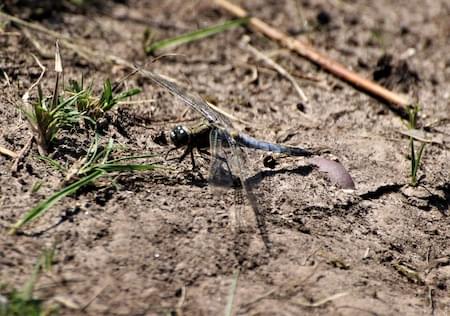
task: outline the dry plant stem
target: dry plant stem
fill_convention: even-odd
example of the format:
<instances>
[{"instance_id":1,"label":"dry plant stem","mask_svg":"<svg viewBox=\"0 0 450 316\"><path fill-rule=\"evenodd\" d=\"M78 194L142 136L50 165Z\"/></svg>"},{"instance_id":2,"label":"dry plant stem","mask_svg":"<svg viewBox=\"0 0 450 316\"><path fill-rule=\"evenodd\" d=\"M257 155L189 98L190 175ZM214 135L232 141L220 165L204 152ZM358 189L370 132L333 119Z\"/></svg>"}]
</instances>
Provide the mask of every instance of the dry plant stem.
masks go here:
<instances>
[{"instance_id":1,"label":"dry plant stem","mask_svg":"<svg viewBox=\"0 0 450 316\"><path fill-rule=\"evenodd\" d=\"M22 97L22 101L25 108L29 111L32 107L29 102L30 93L39 83L42 79L46 71L46 69L35 55L32 55L38 65L41 69L41 73L39 77L29 88ZM34 123L29 122L30 127L35 134L35 137L32 137L31 140L35 138L37 143L38 151L40 155L47 155L47 148L44 135L43 135L41 130L38 126L34 126Z\"/></svg>"},{"instance_id":2,"label":"dry plant stem","mask_svg":"<svg viewBox=\"0 0 450 316\"><path fill-rule=\"evenodd\" d=\"M54 56L53 53L48 50L40 44L37 40L27 28L21 27L21 31L22 31L24 36L28 39L29 42L33 45L40 56L46 59L49 59L53 57Z\"/></svg>"},{"instance_id":3,"label":"dry plant stem","mask_svg":"<svg viewBox=\"0 0 450 316\"><path fill-rule=\"evenodd\" d=\"M0 11L0 17L4 18L15 23L20 26L36 31L51 37L54 39L59 39L60 43L65 47L75 52L80 56L86 60L93 63L98 62L98 61L93 59L94 56L97 57L102 54L97 53L93 50L90 50L89 46L85 45L86 44L80 45L75 44L72 38L46 28L38 24L28 22L16 17L5 13ZM45 58L47 57L47 53L42 51L38 50L39 54L41 54ZM107 61L114 62L116 58L112 58ZM123 65L121 62L115 62L118 64ZM117 60L123 61L119 57ZM48 57L54 57L52 55Z\"/></svg>"},{"instance_id":4,"label":"dry plant stem","mask_svg":"<svg viewBox=\"0 0 450 316\"><path fill-rule=\"evenodd\" d=\"M21 35L21 33L19 32L0 32L0 36L15 36L20 37Z\"/></svg>"},{"instance_id":5,"label":"dry plant stem","mask_svg":"<svg viewBox=\"0 0 450 316\"><path fill-rule=\"evenodd\" d=\"M154 99L143 99L143 100L125 101L119 101L118 104L122 105L130 105L143 104L154 103L157 101Z\"/></svg>"},{"instance_id":6,"label":"dry plant stem","mask_svg":"<svg viewBox=\"0 0 450 316\"><path fill-rule=\"evenodd\" d=\"M0 154L2 154L6 156L8 156L12 158L14 158L18 157L18 154L4 147L0 146Z\"/></svg>"},{"instance_id":7,"label":"dry plant stem","mask_svg":"<svg viewBox=\"0 0 450 316\"><path fill-rule=\"evenodd\" d=\"M296 300L292 302L294 305L298 305L304 307L319 307L329 302L348 295L350 293L346 292L341 292L343 293L338 293L325 298L314 303L304 302L300 300Z\"/></svg>"},{"instance_id":8,"label":"dry plant stem","mask_svg":"<svg viewBox=\"0 0 450 316\"><path fill-rule=\"evenodd\" d=\"M2 70L3 75L5 79L5 81L8 87L12 86L11 85L11 82L9 78L9 77L6 72Z\"/></svg>"},{"instance_id":9,"label":"dry plant stem","mask_svg":"<svg viewBox=\"0 0 450 316\"><path fill-rule=\"evenodd\" d=\"M249 307L256 303L260 302L262 300L269 298L273 296L277 296L279 298L287 298L287 296L283 295L276 295L277 293L282 291L284 287L285 288L289 291L290 288L294 288L298 286L305 285L308 280L316 273L318 269L321 264L317 263L313 268L310 274L309 273L306 277L299 281L295 280L277 287L254 299L252 301L248 302L243 305L244 308Z\"/></svg>"},{"instance_id":10,"label":"dry plant stem","mask_svg":"<svg viewBox=\"0 0 450 316\"><path fill-rule=\"evenodd\" d=\"M262 60L269 65L275 69L279 74L283 76L290 81L299 95L303 102L308 102L308 100L306 96L296 81L284 68L269 57L264 54L248 43L247 44L244 40L244 47L258 58Z\"/></svg>"},{"instance_id":11,"label":"dry plant stem","mask_svg":"<svg viewBox=\"0 0 450 316\"><path fill-rule=\"evenodd\" d=\"M110 280L107 280L102 287L97 290L94 294L84 305L80 310L84 312L101 294L104 290L105 291L108 286L110 286L111 282Z\"/></svg>"},{"instance_id":12,"label":"dry plant stem","mask_svg":"<svg viewBox=\"0 0 450 316\"><path fill-rule=\"evenodd\" d=\"M216 111L223 115L229 119L233 121L235 121L241 123L245 125L249 126L253 125L251 123L241 119L221 109L215 105L209 102L207 102L208 105Z\"/></svg>"},{"instance_id":13,"label":"dry plant stem","mask_svg":"<svg viewBox=\"0 0 450 316\"><path fill-rule=\"evenodd\" d=\"M27 22L21 19L11 15L5 13L0 11L0 17L2 17L13 22L39 32L47 34L53 37L70 41L72 40L70 36L66 36L57 32L53 31L50 30L38 24Z\"/></svg>"},{"instance_id":14,"label":"dry plant stem","mask_svg":"<svg viewBox=\"0 0 450 316\"><path fill-rule=\"evenodd\" d=\"M279 42L283 45L320 66L324 69L361 90L392 105L392 109L399 113L404 114L404 108L411 102L404 96L400 95L388 90L372 81L365 78L346 68L341 64L331 59L318 51L313 47L307 44L293 38L274 28L257 18L250 18L249 23L250 27L270 38ZM248 16L248 13L240 7L226 0L215 0L216 4L235 16L242 17Z\"/></svg>"}]
</instances>

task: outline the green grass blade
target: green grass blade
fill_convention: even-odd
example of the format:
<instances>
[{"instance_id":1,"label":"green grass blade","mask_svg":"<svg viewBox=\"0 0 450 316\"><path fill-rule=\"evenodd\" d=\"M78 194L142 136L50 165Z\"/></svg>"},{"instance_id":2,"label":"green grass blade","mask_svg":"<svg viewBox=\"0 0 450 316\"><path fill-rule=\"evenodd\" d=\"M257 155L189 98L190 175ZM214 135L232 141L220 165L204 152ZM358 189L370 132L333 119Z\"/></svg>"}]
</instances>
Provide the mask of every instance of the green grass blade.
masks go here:
<instances>
[{"instance_id":1,"label":"green grass blade","mask_svg":"<svg viewBox=\"0 0 450 316\"><path fill-rule=\"evenodd\" d=\"M122 164L106 163L108 164L104 164L96 166L96 169L99 169L104 171L108 173L111 172L118 172L139 171L148 171L153 170L157 168L157 165L153 164Z\"/></svg>"},{"instance_id":2,"label":"green grass blade","mask_svg":"<svg viewBox=\"0 0 450 316\"><path fill-rule=\"evenodd\" d=\"M20 108L20 109L30 123L34 125L32 126L35 127L37 123L37 118L34 112L32 111L28 111L28 110L24 108Z\"/></svg>"},{"instance_id":3,"label":"green grass blade","mask_svg":"<svg viewBox=\"0 0 450 316\"><path fill-rule=\"evenodd\" d=\"M20 228L24 225L33 221L44 214L47 210L62 198L74 193L82 187L94 181L98 178L105 174L105 170L98 169L93 172L59 191L54 194L44 201L39 204L27 213L17 222L13 225L9 233L13 234Z\"/></svg>"},{"instance_id":4,"label":"green grass blade","mask_svg":"<svg viewBox=\"0 0 450 316\"><path fill-rule=\"evenodd\" d=\"M417 166L420 165L420 164L426 143L422 143L420 149L419 147L419 152L418 152L416 160L417 162Z\"/></svg>"},{"instance_id":5,"label":"green grass blade","mask_svg":"<svg viewBox=\"0 0 450 316\"><path fill-rule=\"evenodd\" d=\"M105 112L111 110L118 102L130 97L138 94L141 93L142 90L138 88L135 88L125 91L114 97L111 96L111 99L106 103L102 104L102 110Z\"/></svg>"},{"instance_id":6,"label":"green grass blade","mask_svg":"<svg viewBox=\"0 0 450 316\"><path fill-rule=\"evenodd\" d=\"M47 316L54 315L57 310L56 310L54 306L46 306L43 301L33 297L33 293L37 282L43 271L49 271L52 262L56 247L56 243L54 243L51 249L45 249L36 262L30 276L25 284L18 290L14 289L2 297L5 298L7 303L0 301L0 316L20 316L24 315L29 316ZM4 289L0 283L0 290L3 294Z\"/></svg>"},{"instance_id":7,"label":"green grass blade","mask_svg":"<svg viewBox=\"0 0 450 316\"><path fill-rule=\"evenodd\" d=\"M143 91L139 88L133 88L119 94L119 95L115 97L115 101L117 102L123 100L127 98L138 94L142 92Z\"/></svg>"},{"instance_id":8,"label":"green grass blade","mask_svg":"<svg viewBox=\"0 0 450 316\"><path fill-rule=\"evenodd\" d=\"M411 176L414 176L414 171L416 168L415 169L416 160L415 153L414 140L411 136L410 138L410 144L411 166Z\"/></svg>"},{"instance_id":9,"label":"green grass blade","mask_svg":"<svg viewBox=\"0 0 450 316\"><path fill-rule=\"evenodd\" d=\"M42 265L41 263L41 259L39 258L36 263L33 270L32 274L30 278L23 287L18 294L18 297L22 299L24 301L28 301L32 300L32 296L34 289L36 283L40 272L41 272Z\"/></svg>"},{"instance_id":10,"label":"green grass blade","mask_svg":"<svg viewBox=\"0 0 450 316\"><path fill-rule=\"evenodd\" d=\"M36 316L51 315L49 314L44 314L45 312L42 307L42 301L35 299L27 300L23 300L19 293L13 292L9 295L8 303L0 305L0 316L20 316L24 315L31 316Z\"/></svg>"},{"instance_id":11,"label":"green grass blade","mask_svg":"<svg viewBox=\"0 0 450 316\"><path fill-rule=\"evenodd\" d=\"M240 270L236 270L234 274L233 280L231 285L227 303L225 310L225 316L231 316L232 314L234 302L234 298L235 298L238 281L239 275Z\"/></svg>"},{"instance_id":12,"label":"green grass blade","mask_svg":"<svg viewBox=\"0 0 450 316\"><path fill-rule=\"evenodd\" d=\"M113 149L113 140L111 137L108 142L108 144L104 152L104 156L101 163L104 164L107 162L108 158L111 153Z\"/></svg>"},{"instance_id":13,"label":"green grass blade","mask_svg":"<svg viewBox=\"0 0 450 316\"><path fill-rule=\"evenodd\" d=\"M426 144L424 143L422 143L419 149L419 152L418 152L413 164L412 177L412 182L411 180L413 186L416 186L418 182L417 179L417 173L420 165L424 150Z\"/></svg>"},{"instance_id":14,"label":"green grass blade","mask_svg":"<svg viewBox=\"0 0 450 316\"><path fill-rule=\"evenodd\" d=\"M225 31L248 23L249 19L248 17L227 21L221 24L210 27L205 28L184 34L174 37L155 42L145 48L146 54L151 54L159 50L163 49L172 48L179 45L191 42L205 38Z\"/></svg>"},{"instance_id":15,"label":"green grass blade","mask_svg":"<svg viewBox=\"0 0 450 316\"><path fill-rule=\"evenodd\" d=\"M47 249L44 249L43 253L41 256L41 260L42 269L47 272L51 271L55 256L57 243L55 242L53 242L52 247Z\"/></svg>"},{"instance_id":16,"label":"green grass blade","mask_svg":"<svg viewBox=\"0 0 450 316\"><path fill-rule=\"evenodd\" d=\"M41 85L40 84L37 86L38 94L38 103L41 103L44 98L43 95L43 93Z\"/></svg>"},{"instance_id":17,"label":"green grass blade","mask_svg":"<svg viewBox=\"0 0 450 316\"><path fill-rule=\"evenodd\" d=\"M153 158L157 155L153 154L144 154L142 155L141 155L125 157L120 158L108 161L108 163L116 163L122 161L140 159L149 158Z\"/></svg>"},{"instance_id":18,"label":"green grass blade","mask_svg":"<svg viewBox=\"0 0 450 316\"><path fill-rule=\"evenodd\" d=\"M99 136L100 135L96 134L94 140L92 141L85 158L88 161L79 169L79 174L87 173L90 169L94 162L98 157L98 146Z\"/></svg>"},{"instance_id":19,"label":"green grass blade","mask_svg":"<svg viewBox=\"0 0 450 316\"><path fill-rule=\"evenodd\" d=\"M38 192L41 187L43 183L41 180L37 180L39 181L36 181L33 185L31 189L31 193L33 194L37 192Z\"/></svg>"},{"instance_id":20,"label":"green grass blade","mask_svg":"<svg viewBox=\"0 0 450 316\"><path fill-rule=\"evenodd\" d=\"M55 160L45 156L40 155L36 158L42 161L47 163L48 164L54 169L58 171L63 172L63 173L67 171L67 169L61 165L58 161Z\"/></svg>"},{"instance_id":21,"label":"green grass blade","mask_svg":"<svg viewBox=\"0 0 450 316\"><path fill-rule=\"evenodd\" d=\"M84 92L85 91L80 91L82 92L79 92L66 99L50 111L49 111L52 116L54 116L65 107L72 107L75 102L81 97Z\"/></svg>"},{"instance_id":22,"label":"green grass blade","mask_svg":"<svg viewBox=\"0 0 450 316\"><path fill-rule=\"evenodd\" d=\"M79 83L78 81L71 79L69 79L69 87L65 90L67 91L75 93L78 93L82 91L83 89L83 83L81 82Z\"/></svg>"},{"instance_id":23,"label":"green grass blade","mask_svg":"<svg viewBox=\"0 0 450 316\"><path fill-rule=\"evenodd\" d=\"M104 86L102 94L100 100L100 108L103 109L110 107L111 103L113 99L112 91L112 87L111 83L109 79L107 79L104 84Z\"/></svg>"}]
</instances>

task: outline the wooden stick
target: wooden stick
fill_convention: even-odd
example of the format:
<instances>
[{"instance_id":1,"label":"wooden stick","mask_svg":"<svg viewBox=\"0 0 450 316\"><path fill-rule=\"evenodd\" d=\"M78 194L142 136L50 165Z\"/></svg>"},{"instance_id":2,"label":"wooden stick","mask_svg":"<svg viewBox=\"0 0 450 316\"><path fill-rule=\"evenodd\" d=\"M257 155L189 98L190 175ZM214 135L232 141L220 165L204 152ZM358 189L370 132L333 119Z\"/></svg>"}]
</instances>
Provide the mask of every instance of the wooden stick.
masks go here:
<instances>
[{"instance_id":1,"label":"wooden stick","mask_svg":"<svg viewBox=\"0 0 450 316\"><path fill-rule=\"evenodd\" d=\"M4 147L0 146L0 154L2 154L6 156L9 156L11 158L15 158L19 155L17 153L10 150Z\"/></svg>"},{"instance_id":2,"label":"wooden stick","mask_svg":"<svg viewBox=\"0 0 450 316\"><path fill-rule=\"evenodd\" d=\"M320 52L310 45L293 38L282 32L274 28L257 18L252 17L248 22L251 28L278 42L316 64L337 77L349 83L355 87L371 95L388 103L395 112L405 115L405 107L411 103L406 96L400 95L389 90L372 81L361 76L354 72ZM215 0L216 4L235 16L242 17L248 16L247 12L237 5L233 4L227 0Z\"/></svg>"}]
</instances>

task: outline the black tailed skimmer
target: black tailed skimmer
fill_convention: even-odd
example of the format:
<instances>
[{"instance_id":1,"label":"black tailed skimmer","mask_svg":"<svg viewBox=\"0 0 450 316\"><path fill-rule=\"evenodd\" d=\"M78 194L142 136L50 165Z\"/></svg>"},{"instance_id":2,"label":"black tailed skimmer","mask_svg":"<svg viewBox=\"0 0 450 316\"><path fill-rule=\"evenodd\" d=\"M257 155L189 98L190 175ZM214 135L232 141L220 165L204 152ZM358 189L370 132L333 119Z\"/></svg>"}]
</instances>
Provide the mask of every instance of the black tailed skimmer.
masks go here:
<instances>
[{"instance_id":1,"label":"black tailed skimmer","mask_svg":"<svg viewBox=\"0 0 450 316\"><path fill-rule=\"evenodd\" d=\"M245 167L245 155L242 149L244 147L296 156L311 156L315 154L303 148L285 146L256 139L246 134L236 131L227 117L217 111L204 100L182 88L173 82L153 72L140 69L142 75L168 91L202 115L205 120L190 128L178 125L170 133L171 142L178 148L186 146L186 150L180 158L181 161L190 153L194 164L193 151L194 147L202 152L210 147L212 158L209 175L209 183L214 185L223 186L241 187L253 209L256 222L259 227L264 242L268 248L268 239L264 240L266 233L262 231L263 224L259 216L258 204L250 185L246 182L247 177ZM240 214L231 214L236 222L237 226L241 225ZM235 176L226 178L224 174Z\"/></svg>"}]
</instances>

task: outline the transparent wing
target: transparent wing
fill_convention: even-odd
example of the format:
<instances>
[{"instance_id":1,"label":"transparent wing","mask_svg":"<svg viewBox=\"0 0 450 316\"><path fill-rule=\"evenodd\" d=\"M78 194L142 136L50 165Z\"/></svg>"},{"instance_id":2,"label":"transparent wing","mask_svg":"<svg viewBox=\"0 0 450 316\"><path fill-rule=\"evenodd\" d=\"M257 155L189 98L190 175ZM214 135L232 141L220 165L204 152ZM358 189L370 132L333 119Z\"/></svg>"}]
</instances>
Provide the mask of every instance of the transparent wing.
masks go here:
<instances>
[{"instance_id":1,"label":"transparent wing","mask_svg":"<svg viewBox=\"0 0 450 316\"><path fill-rule=\"evenodd\" d=\"M210 185L220 188L234 188L234 203L231 208L230 214L230 221L233 229L238 232L245 226L242 215L243 209L245 205L239 178L235 176L233 171L235 168L233 160L236 160L228 144L226 134L217 129L213 129L210 134L210 140L212 160L210 165L208 181Z\"/></svg>"},{"instance_id":2,"label":"transparent wing","mask_svg":"<svg viewBox=\"0 0 450 316\"><path fill-rule=\"evenodd\" d=\"M271 248L271 243L267 229L266 224L262 210L259 205L258 200L253 190L253 185L246 180L249 179L249 175L247 173L248 169L244 167L244 163L246 166L246 156L241 147L232 139L228 138L229 143L233 153L233 157L235 158L236 164L235 168L237 169L235 174L239 177L242 187L246 197L249 202L254 214L254 218L261 237L265 247L270 254ZM232 140L230 143L230 139Z\"/></svg>"},{"instance_id":3,"label":"transparent wing","mask_svg":"<svg viewBox=\"0 0 450 316\"><path fill-rule=\"evenodd\" d=\"M235 223L240 231L244 232L249 226L249 221L246 216L244 198L248 201L253 212L254 218L263 242L267 250L270 251L270 245L271 245L266 226L265 221L252 185L247 179L249 179L246 153L242 149L235 140L228 132L215 129L211 134L211 149L214 157L211 165L210 176L210 184L231 184L235 191L235 198L236 202L232 213Z\"/></svg>"},{"instance_id":4,"label":"transparent wing","mask_svg":"<svg viewBox=\"0 0 450 316\"><path fill-rule=\"evenodd\" d=\"M229 188L234 186L236 181L233 175L232 165L230 164L231 160L231 155L230 151L226 149L223 145L225 140L224 135L220 133L218 129L213 129L210 134L210 147L212 158L209 171L209 183L216 186Z\"/></svg>"},{"instance_id":5,"label":"transparent wing","mask_svg":"<svg viewBox=\"0 0 450 316\"><path fill-rule=\"evenodd\" d=\"M171 81L162 77L162 76L147 70L139 69L139 72L145 77L149 79L160 86L166 89L173 95L177 97L182 101L197 111L205 117L210 123L214 124L223 128L231 128L232 126L231 122L226 117L209 106L207 102L200 97L193 94Z\"/></svg>"}]
</instances>

